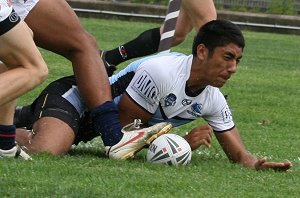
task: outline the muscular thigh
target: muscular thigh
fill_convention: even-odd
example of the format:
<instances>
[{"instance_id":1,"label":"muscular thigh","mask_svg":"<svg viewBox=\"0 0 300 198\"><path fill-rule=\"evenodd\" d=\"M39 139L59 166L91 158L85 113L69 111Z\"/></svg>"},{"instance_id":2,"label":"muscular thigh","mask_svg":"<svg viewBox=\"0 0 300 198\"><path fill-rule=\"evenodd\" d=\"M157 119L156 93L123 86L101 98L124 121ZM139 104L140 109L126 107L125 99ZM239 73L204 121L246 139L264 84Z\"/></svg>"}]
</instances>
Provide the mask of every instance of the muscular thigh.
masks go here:
<instances>
[{"instance_id":1,"label":"muscular thigh","mask_svg":"<svg viewBox=\"0 0 300 198\"><path fill-rule=\"evenodd\" d=\"M0 60L10 67L18 64L19 63L15 61L14 56L15 56L22 52L21 48L18 46L18 42L20 42L20 40L18 40L18 36L20 36L22 32L22 27L23 27L20 22L20 18L13 10L11 5L9 5L7 1L0 0L0 54ZM5 70L4 65L2 70L1 68L1 71L5 71ZM25 33L25 38L26 36L26 31Z\"/></svg>"},{"instance_id":2,"label":"muscular thigh","mask_svg":"<svg viewBox=\"0 0 300 198\"><path fill-rule=\"evenodd\" d=\"M62 120L52 117L44 117L35 122L33 129L34 133L30 141L30 145L26 145L31 152L37 153L44 152L50 153L54 155L59 155L67 153L70 149L73 143L75 136L72 128Z\"/></svg>"},{"instance_id":3,"label":"muscular thigh","mask_svg":"<svg viewBox=\"0 0 300 198\"><path fill-rule=\"evenodd\" d=\"M72 10L65 0L40 0L25 19L26 22L31 29L34 33L34 40L36 41L37 45L45 49L53 51L60 54L64 56L68 56L69 51L76 49L80 49L80 37L86 36L86 35L75 12Z\"/></svg>"},{"instance_id":4,"label":"muscular thigh","mask_svg":"<svg viewBox=\"0 0 300 198\"><path fill-rule=\"evenodd\" d=\"M36 47L36 46L32 39L32 35L30 30L26 24L22 21L21 21L6 33L0 36L0 59L7 67L11 68L23 66L24 67L33 65L32 63L39 65L39 64L33 61L40 60L40 53Z\"/></svg>"}]
</instances>

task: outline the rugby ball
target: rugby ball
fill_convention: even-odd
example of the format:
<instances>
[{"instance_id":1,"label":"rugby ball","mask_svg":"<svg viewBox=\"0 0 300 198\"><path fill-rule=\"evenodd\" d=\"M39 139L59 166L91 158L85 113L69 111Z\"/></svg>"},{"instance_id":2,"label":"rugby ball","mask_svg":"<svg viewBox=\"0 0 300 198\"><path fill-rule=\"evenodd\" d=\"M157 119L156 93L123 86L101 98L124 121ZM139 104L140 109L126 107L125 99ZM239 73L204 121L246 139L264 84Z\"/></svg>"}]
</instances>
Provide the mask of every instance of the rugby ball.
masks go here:
<instances>
[{"instance_id":1,"label":"rugby ball","mask_svg":"<svg viewBox=\"0 0 300 198\"><path fill-rule=\"evenodd\" d=\"M182 137L178 135L174 134L165 134L160 136L152 142L149 146L147 153L147 161L151 162L152 163L162 164L175 165L175 166L180 165L185 165L189 164L191 160L192 154L191 148L187 141Z\"/></svg>"}]
</instances>

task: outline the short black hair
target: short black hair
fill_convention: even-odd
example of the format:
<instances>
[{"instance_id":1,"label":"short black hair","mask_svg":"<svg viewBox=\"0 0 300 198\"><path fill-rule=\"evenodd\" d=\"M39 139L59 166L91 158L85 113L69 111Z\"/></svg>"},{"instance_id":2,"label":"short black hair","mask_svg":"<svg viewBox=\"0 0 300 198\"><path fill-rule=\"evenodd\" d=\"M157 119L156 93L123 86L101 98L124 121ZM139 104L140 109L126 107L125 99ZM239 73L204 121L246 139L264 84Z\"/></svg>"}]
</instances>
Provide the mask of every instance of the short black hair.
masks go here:
<instances>
[{"instance_id":1,"label":"short black hair","mask_svg":"<svg viewBox=\"0 0 300 198\"><path fill-rule=\"evenodd\" d=\"M192 50L193 56L197 56L197 46L200 44L204 44L209 51L209 55L210 53L211 55L216 47L220 47L233 43L240 47L240 48L244 49L245 45L245 42L244 37L241 31L238 26L231 22L227 20L212 20L201 27L198 32L193 42L193 46Z\"/></svg>"}]
</instances>

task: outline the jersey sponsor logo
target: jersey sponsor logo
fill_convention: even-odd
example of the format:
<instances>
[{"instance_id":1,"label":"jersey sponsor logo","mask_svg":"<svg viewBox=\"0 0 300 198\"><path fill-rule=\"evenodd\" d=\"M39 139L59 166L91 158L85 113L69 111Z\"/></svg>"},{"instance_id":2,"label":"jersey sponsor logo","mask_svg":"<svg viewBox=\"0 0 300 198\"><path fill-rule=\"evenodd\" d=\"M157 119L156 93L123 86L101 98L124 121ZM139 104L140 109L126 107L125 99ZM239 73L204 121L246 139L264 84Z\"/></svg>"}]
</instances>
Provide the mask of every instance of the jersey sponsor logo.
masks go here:
<instances>
[{"instance_id":1,"label":"jersey sponsor logo","mask_svg":"<svg viewBox=\"0 0 300 198\"><path fill-rule=\"evenodd\" d=\"M158 89L151 76L145 71L142 72L142 73L137 79L134 83L132 87L137 93L151 104L154 104L157 98L158 94L159 96Z\"/></svg>"},{"instance_id":2,"label":"jersey sponsor logo","mask_svg":"<svg viewBox=\"0 0 300 198\"><path fill-rule=\"evenodd\" d=\"M164 99L164 104L165 102L164 106L166 107L171 106L175 106L177 97L176 96L175 94L171 93Z\"/></svg>"},{"instance_id":3,"label":"jersey sponsor logo","mask_svg":"<svg viewBox=\"0 0 300 198\"><path fill-rule=\"evenodd\" d=\"M196 103L192 105L190 110L187 110L187 114L188 113L193 116L196 117L201 117L201 113L202 107L204 105L197 103Z\"/></svg>"},{"instance_id":4,"label":"jersey sponsor logo","mask_svg":"<svg viewBox=\"0 0 300 198\"><path fill-rule=\"evenodd\" d=\"M227 123L232 121L232 114L227 104L222 110L223 111L221 111L224 123Z\"/></svg>"},{"instance_id":5,"label":"jersey sponsor logo","mask_svg":"<svg viewBox=\"0 0 300 198\"><path fill-rule=\"evenodd\" d=\"M193 101L189 99L186 99L182 100L182 105L185 106L190 105L192 102Z\"/></svg>"}]
</instances>

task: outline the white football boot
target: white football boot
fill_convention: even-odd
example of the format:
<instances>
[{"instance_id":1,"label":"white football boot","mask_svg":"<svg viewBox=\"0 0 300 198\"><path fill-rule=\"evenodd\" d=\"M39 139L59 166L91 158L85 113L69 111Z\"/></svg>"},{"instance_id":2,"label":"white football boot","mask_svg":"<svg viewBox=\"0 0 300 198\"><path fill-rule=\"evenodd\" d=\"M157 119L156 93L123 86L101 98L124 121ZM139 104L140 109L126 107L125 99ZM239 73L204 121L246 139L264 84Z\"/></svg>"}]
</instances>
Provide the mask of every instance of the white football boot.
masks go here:
<instances>
[{"instance_id":1,"label":"white football boot","mask_svg":"<svg viewBox=\"0 0 300 198\"><path fill-rule=\"evenodd\" d=\"M172 128L171 124L167 122L163 122L159 123L147 128L140 128L141 122L141 120L135 118L134 122L123 127L122 131L124 134L120 142L115 145L111 146L107 146L105 147L106 155L110 158L120 160L124 160L130 158L134 158L136 153L142 149L145 145L148 145L158 137L161 135L168 133Z\"/></svg>"},{"instance_id":2,"label":"white football boot","mask_svg":"<svg viewBox=\"0 0 300 198\"><path fill-rule=\"evenodd\" d=\"M11 149L7 150L4 150L0 149L0 158L16 158L20 157L24 159L25 160L32 160L32 158L24 151L17 145L15 146Z\"/></svg>"}]
</instances>

